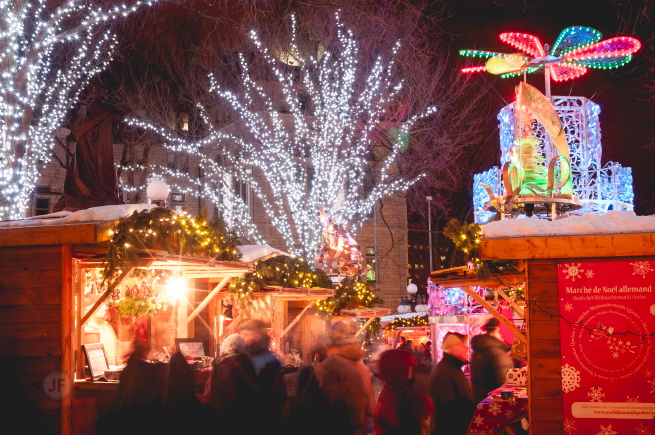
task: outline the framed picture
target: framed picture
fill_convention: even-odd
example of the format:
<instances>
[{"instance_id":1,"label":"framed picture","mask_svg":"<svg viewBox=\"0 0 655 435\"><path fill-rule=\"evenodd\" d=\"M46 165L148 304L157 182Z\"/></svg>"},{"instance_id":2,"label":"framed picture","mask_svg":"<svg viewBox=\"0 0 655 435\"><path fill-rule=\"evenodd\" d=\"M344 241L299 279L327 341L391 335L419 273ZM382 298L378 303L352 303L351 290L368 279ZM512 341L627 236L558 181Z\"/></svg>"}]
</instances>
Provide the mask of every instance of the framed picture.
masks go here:
<instances>
[{"instance_id":1,"label":"framed picture","mask_svg":"<svg viewBox=\"0 0 655 435\"><path fill-rule=\"evenodd\" d=\"M186 357L202 357L207 355L205 343L205 340L201 339L193 338L175 338L176 349L178 350Z\"/></svg>"},{"instance_id":2,"label":"framed picture","mask_svg":"<svg viewBox=\"0 0 655 435\"><path fill-rule=\"evenodd\" d=\"M105 370L109 369L103 343L95 343L93 344L86 344L82 345L83 351L85 355L88 366L91 381L97 380L105 375Z\"/></svg>"}]
</instances>

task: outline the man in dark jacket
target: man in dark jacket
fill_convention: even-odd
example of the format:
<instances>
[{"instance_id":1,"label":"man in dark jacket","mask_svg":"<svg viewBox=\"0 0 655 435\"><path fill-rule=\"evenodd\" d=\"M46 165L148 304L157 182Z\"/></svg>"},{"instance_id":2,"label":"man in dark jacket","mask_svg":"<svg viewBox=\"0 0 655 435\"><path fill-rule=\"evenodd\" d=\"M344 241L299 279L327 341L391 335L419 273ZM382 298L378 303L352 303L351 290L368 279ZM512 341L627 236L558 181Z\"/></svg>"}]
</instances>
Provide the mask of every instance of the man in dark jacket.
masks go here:
<instances>
[{"instance_id":1,"label":"man in dark jacket","mask_svg":"<svg viewBox=\"0 0 655 435\"><path fill-rule=\"evenodd\" d=\"M471 340L471 345L473 352L471 358L471 382L475 401L478 403L484 399L491 391L499 387L505 383L507 370L514 367L513 363L507 352L510 350L510 347L502 338L499 331L499 324L498 320L492 317L485 325L485 334L474 336Z\"/></svg>"},{"instance_id":2,"label":"man in dark jacket","mask_svg":"<svg viewBox=\"0 0 655 435\"><path fill-rule=\"evenodd\" d=\"M444 337L441 347L444 351L444 355L440 362L433 369L430 379L430 390L434 406L432 416L431 435L465 435L475 410L476 404L473 400L473 396L470 385L460 367L468 363L468 353L467 336L453 332L449 332Z\"/></svg>"}]
</instances>

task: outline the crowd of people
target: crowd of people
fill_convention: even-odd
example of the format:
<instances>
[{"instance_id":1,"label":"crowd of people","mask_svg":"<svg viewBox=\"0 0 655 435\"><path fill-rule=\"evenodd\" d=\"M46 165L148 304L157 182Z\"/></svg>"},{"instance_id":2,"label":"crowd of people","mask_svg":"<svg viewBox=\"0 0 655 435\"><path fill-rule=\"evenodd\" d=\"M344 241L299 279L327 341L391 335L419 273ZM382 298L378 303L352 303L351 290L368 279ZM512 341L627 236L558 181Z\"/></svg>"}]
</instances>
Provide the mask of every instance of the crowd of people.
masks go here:
<instances>
[{"instance_id":1,"label":"crowd of people","mask_svg":"<svg viewBox=\"0 0 655 435\"><path fill-rule=\"evenodd\" d=\"M333 325L324 339L313 349L316 363L298 367L285 367L270 349L270 340L264 321L253 319L240 325L239 332L226 337L220 345L220 353L213 363L211 376L203 392L194 393L192 372L180 353L173 355L169 364L159 366L144 362L143 354L138 350L132 355L121 377L119 407L110 415L99 421L98 433L112 433L120 427L122 433L173 433L214 425L218 434L253 434L276 433L288 434L417 435L430 434L465 435L477 404L491 391L504 383L504 371L514 365L507 353L509 348L498 333L498 323L493 319L487 323L485 334L472 338L471 383L461 369L469 361L468 337L454 332L447 333L440 345L444 358L431 367L431 346L413 349L406 341L397 348L382 350L371 364L366 364L360 342L343 322Z\"/></svg>"}]
</instances>

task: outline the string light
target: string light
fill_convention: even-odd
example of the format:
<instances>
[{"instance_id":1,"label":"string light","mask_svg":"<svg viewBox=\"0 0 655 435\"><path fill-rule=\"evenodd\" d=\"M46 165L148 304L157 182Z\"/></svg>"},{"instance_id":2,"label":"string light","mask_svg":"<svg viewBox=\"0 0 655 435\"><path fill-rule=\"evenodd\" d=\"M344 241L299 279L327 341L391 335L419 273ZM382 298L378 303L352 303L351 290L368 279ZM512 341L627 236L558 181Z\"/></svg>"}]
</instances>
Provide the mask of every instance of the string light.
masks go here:
<instances>
[{"instance_id":1,"label":"string light","mask_svg":"<svg viewBox=\"0 0 655 435\"><path fill-rule=\"evenodd\" d=\"M43 163L50 160L50 153L55 145L55 134L63 123L68 113L78 102L84 85L106 68L117 44L114 34L104 29L108 22L125 17L143 4L152 4L153 1L138 1L130 6L124 5L105 10L83 1L71 0L52 11L45 1L0 1L0 36L2 40L0 57L0 219L19 219L23 213L38 180ZM65 63L61 64L62 54L71 52Z\"/></svg>"},{"instance_id":2,"label":"string light","mask_svg":"<svg viewBox=\"0 0 655 435\"><path fill-rule=\"evenodd\" d=\"M380 199L408 189L416 180L399 179L394 176L393 165L403 146L402 137L407 137L416 120L434 113L434 107L395 126L401 133L381 160L373 176L372 189L364 193L365 174L370 171L369 157L375 145L374 131L389 121L390 111L403 85L395 77L395 64L379 58L368 72L359 65L359 48L353 32L345 27L336 13L339 48L334 52L325 51L321 56L298 56L297 67L282 66L264 45L255 32L250 33L252 42L276 80L274 89L281 91L287 112L280 113L273 90L262 87L254 76L244 55L239 55L244 92L238 95L221 86L213 75L209 76L211 92L228 103L239 116L247 131L247 136L240 136L215 127L203 107L197 107L210 133L200 141L189 142L177 137L168 130L137 119L127 120L130 125L155 132L163 138L167 149L197 158L204 177L200 180L159 166L150 172L155 176L165 176L168 183L180 191L204 198L214 204L229 226L256 243L266 242L252 219L247 202L233 190L233 182L245 184L261 204L286 244L286 251L310 261L320 242L323 228L319 218L320 205L336 224L355 233ZM301 53L297 46L295 17L292 17L292 36L289 49L291 53Z\"/></svg>"}]
</instances>

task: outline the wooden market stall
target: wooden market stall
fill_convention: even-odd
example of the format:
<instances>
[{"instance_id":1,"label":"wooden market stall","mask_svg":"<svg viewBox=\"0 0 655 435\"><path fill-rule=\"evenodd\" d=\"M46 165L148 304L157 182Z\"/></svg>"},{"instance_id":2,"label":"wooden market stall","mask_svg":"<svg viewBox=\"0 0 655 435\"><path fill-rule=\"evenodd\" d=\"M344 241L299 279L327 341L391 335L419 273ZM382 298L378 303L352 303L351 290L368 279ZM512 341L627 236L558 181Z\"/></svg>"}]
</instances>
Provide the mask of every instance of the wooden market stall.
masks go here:
<instances>
[{"instance_id":1,"label":"wooden market stall","mask_svg":"<svg viewBox=\"0 0 655 435\"><path fill-rule=\"evenodd\" d=\"M77 434L94 433L97 415L110 407L116 393L117 383L84 381L86 364L82 345L100 341L96 331L87 329L90 320L113 290L123 285L132 270L126 270L107 288L94 288L88 272L98 270L106 254L111 230L116 221L66 224L30 225L0 228L0 357L5 358L18 369L19 383L36 409L46 433ZM140 251L137 269L160 271L184 278L188 292L185 299L168 312L167 322L173 317L175 328L172 332L165 327L166 322L157 322L155 316L148 324L152 347L162 347L178 338L199 337L207 343L207 353L213 352L217 329L218 306L216 296L231 277L242 275L254 269L248 263L217 261L207 258L173 256L163 251Z\"/></svg>"},{"instance_id":2,"label":"wooden market stall","mask_svg":"<svg viewBox=\"0 0 655 435\"><path fill-rule=\"evenodd\" d=\"M525 319L523 304L513 300L505 293L505 289L522 285L526 282L524 272L510 271L493 275L484 281L478 278L475 272L464 266L443 270L433 271L430 276L431 282L446 289L453 288L460 288L471 298L501 323L522 343L527 343L525 333L518 328L515 323L510 320L480 294L480 289L492 289L495 295L499 296L501 301L507 304L520 320ZM436 338L432 340L432 353L435 363L440 357L442 352L439 347L439 343L444 334L450 330L466 334L476 335L482 332L480 328L484 322L479 315L456 315L446 316L430 316L430 323L432 327L432 336Z\"/></svg>"},{"instance_id":3,"label":"wooden market stall","mask_svg":"<svg viewBox=\"0 0 655 435\"><path fill-rule=\"evenodd\" d=\"M325 321L321 318L311 315L316 302L325 300L335 295L334 290L325 288L290 288L279 286L268 286L254 293L252 304L255 310L249 313L270 325L271 348L284 358L288 357L296 359L297 364L300 359L308 364L310 356L310 348L317 338L325 332ZM249 317L245 315L238 315L228 326L224 327L220 335L221 339L230 334L238 331L239 325ZM229 300L232 296L225 291L221 291L218 297L223 300ZM295 361L288 361L291 365Z\"/></svg>"},{"instance_id":4,"label":"wooden market stall","mask_svg":"<svg viewBox=\"0 0 655 435\"><path fill-rule=\"evenodd\" d=\"M655 300L652 272L655 258L655 232L576 235L481 238L480 257L485 260L508 259L525 260L527 318L529 417L532 435L584 432L585 425L595 420L594 432L613 427L616 431L620 425L629 424L631 433L652 433L653 404L626 403L633 411L645 406L647 415L640 420L629 420L637 417L590 418L596 402L610 402L618 415L621 403L641 395L637 402L653 402L644 394L625 386L625 382L633 376L652 393L647 367L639 366L641 359L644 364L651 345L646 339L652 333L646 330ZM627 342L636 334L631 350L617 359L618 353L585 359L583 344L568 342L568 334L580 338L589 336L584 328L601 340L613 340L612 334L621 333L618 339ZM573 405L574 417L565 417L569 411L564 392L581 395L580 403L588 409L582 412L578 405ZM626 374L621 382L611 381L612 375L604 375L603 370L616 363L616 377L623 368L632 366L630 375ZM631 332L602 328L624 318L631 322ZM587 382L587 367L599 363L597 376L589 376L591 384ZM587 312L576 318L577 302L586 307ZM621 286L632 280L643 282L639 287ZM574 302L561 307L564 296L571 297ZM612 395L612 385L622 385L617 394ZM604 304L610 308L600 309L593 304ZM586 319L597 315L589 326ZM571 350L578 353L563 359ZM632 321L632 316L641 320ZM567 372L563 375L563 366Z\"/></svg>"}]
</instances>

